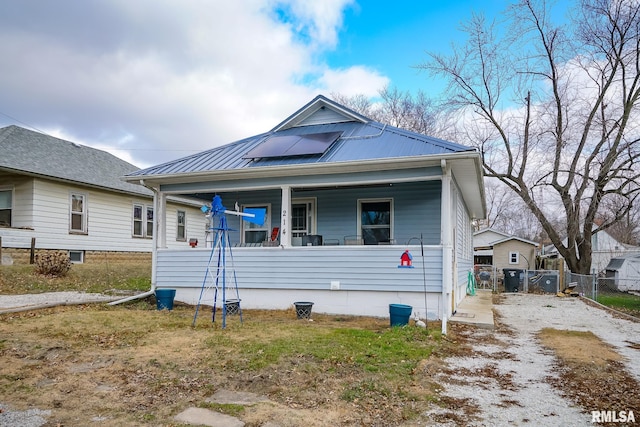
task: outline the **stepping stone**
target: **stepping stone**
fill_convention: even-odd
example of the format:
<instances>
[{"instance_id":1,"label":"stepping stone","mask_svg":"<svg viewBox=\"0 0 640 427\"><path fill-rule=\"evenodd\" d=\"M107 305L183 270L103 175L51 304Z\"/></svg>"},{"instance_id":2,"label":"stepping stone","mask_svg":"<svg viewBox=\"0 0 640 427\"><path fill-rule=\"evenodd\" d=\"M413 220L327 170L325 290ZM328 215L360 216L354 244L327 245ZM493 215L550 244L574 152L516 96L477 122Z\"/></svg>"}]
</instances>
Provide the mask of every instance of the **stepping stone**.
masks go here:
<instances>
[{"instance_id":1,"label":"stepping stone","mask_svg":"<svg viewBox=\"0 0 640 427\"><path fill-rule=\"evenodd\" d=\"M213 395L206 399L206 402L211 402L221 404L251 405L262 402L267 402L270 400L265 396L259 395L254 393L238 391L233 391L224 389L220 389Z\"/></svg>"},{"instance_id":2,"label":"stepping stone","mask_svg":"<svg viewBox=\"0 0 640 427\"><path fill-rule=\"evenodd\" d=\"M237 418L224 414L202 408L191 407L175 416L174 420L184 423L194 425L201 425L213 427L244 427L245 423Z\"/></svg>"}]
</instances>

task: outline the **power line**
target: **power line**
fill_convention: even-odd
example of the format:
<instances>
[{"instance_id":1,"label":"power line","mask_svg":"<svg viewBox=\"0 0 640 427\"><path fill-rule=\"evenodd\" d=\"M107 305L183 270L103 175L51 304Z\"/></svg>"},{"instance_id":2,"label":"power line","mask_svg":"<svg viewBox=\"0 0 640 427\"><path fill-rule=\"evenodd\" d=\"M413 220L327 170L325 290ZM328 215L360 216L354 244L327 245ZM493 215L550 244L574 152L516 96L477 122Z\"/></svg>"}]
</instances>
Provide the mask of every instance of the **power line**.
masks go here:
<instances>
[{"instance_id":1,"label":"power line","mask_svg":"<svg viewBox=\"0 0 640 427\"><path fill-rule=\"evenodd\" d=\"M41 130L34 126L26 123L1 111L0 110L0 115L4 116L14 121L24 125L25 126L29 127L29 128L49 136L53 136L51 135L50 135L46 132L42 130Z\"/></svg>"}]
</instances>

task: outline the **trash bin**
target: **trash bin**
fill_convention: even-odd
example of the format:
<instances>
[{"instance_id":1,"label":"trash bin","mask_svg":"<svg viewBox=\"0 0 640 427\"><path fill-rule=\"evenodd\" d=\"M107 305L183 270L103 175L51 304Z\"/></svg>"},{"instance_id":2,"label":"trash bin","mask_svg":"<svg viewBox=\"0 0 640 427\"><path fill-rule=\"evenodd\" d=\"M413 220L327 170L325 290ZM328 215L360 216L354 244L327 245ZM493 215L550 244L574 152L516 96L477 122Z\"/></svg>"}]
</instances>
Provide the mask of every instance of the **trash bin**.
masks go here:
<instances>
[{"instance_id":1,"label":"trash bin","mask_svg":"<svg viewBox=\"0 0 640 427\"><path fill-rule=\"evenodd\" d=\"M504 276L504 280L505 292L518 292L520 283L520 278L524 271L520 269L503 269Z\"/></svg>"},{"instance_id":2,"label":"trash bin","mask_svg":"<svg viewBox=\"0 0 640 427\"><path fill-rule=\"evenodd\" d=\"M309 319L311 315L312 307L314 303L312 302L296 302L292 303L294 304L296 310L297 318L300 319Z\"/></svg>"},{"instance_id":3,"label":"trash bin","mask_svg":"<svg viewBox=\"0 0 640 427\"><path fill-rule=\"evenodd\" d=\"M399 326L403 326L408 325L409 321L412 311L412 306L403 304L389 304L390 322L390 327Z\"/></svg>"},{"instance_id":4,"label":"trash bin","mask_svg":"<svg viewBox=\"0 0 640 427\"><path fill-rule=\"evenodd\" d=\"M156 289L155 292L157 306L157 310L164 310L162 309L172 310L176 291L175 289Z\"/></svg>"}]
</instances>

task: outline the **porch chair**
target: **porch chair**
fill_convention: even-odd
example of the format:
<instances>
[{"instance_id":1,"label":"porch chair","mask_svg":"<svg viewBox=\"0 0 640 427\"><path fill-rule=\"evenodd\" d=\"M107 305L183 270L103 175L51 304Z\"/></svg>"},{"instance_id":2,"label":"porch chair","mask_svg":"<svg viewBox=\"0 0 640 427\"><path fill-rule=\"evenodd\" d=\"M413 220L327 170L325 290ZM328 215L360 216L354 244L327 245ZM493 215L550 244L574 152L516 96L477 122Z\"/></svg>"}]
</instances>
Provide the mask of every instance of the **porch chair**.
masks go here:
<instances>
[{"instance_id":1,"label":"porch chair","mask_svg":"<svg viewBox=\"0 0 640 427\"><path fill-rule=\"evenodd\" d=\"M279 237L280 229L279 227L273 227L271 234L270 239L263 242L262 246L270 247L279 246L279 242L278 237Z\"/></svg>"},{"instance_id":2,"label":"porch chair","mask_svg":"<svg viewBox=\"0 0 640 427\"><path fill-rule=\"evenodd\" d=\"M363 240L361 236L359 235L347 235L345 236L344 237L344 245L364 245Z\"/></svg>"}]
</instances>

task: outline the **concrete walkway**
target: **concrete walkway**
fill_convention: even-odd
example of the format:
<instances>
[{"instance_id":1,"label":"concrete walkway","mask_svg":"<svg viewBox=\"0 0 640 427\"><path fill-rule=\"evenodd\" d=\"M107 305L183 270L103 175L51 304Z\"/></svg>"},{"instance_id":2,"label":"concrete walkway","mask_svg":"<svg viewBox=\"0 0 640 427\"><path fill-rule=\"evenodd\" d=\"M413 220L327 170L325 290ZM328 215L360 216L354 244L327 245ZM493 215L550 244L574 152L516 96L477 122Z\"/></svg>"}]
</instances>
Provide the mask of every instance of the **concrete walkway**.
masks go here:
<instances>
[{"instance_id":1,"label":"concrete walkway","mask_svg":"<svg viewBox=\"0 0 640 427\"><path fill-rule=\"evenodd\" d=\"M449 320L453 322L475 325L482 328L493 329L494 327L493 305L492 301L493 293L491 290L476 290L476 295L467 295L464 300L460 303L456 312Z\"/></svg>"}]
</instances>

